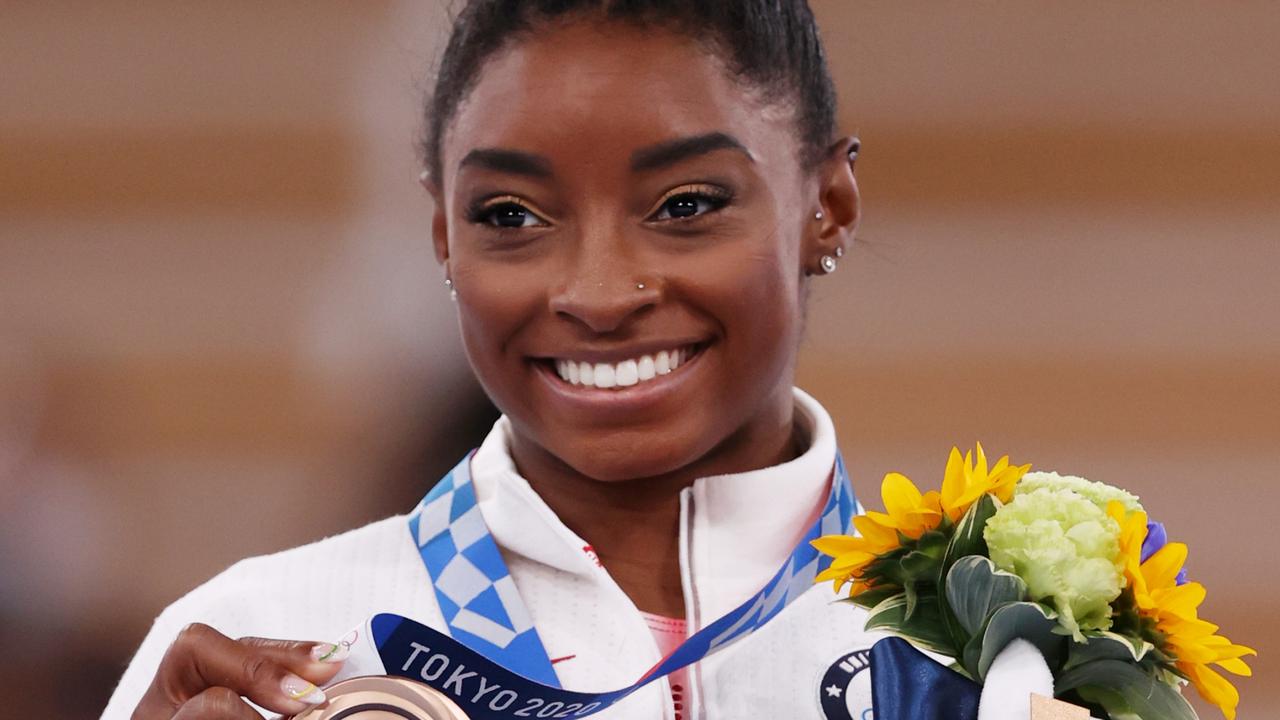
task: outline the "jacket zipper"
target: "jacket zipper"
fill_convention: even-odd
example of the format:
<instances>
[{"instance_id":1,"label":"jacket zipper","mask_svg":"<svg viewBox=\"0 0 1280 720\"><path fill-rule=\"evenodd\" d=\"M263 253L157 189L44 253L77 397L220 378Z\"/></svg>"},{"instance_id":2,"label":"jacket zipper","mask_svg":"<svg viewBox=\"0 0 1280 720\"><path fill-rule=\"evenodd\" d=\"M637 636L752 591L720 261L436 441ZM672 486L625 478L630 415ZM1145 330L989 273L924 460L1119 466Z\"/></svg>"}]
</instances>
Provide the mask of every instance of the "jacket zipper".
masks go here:
<instances>
[{"instance_id":1,"label":"jacket zipper","mask_svg":"<svg viewBox=\"0 0 1280 720\"><path fill-rule=\"evenodd\" d=\"M682 490L680 495L681 513L679 548L686 621L686 635L691 635L701 629L701 614L694 579L693 555L694 491L692 487ZM704 720L705 714L702 705L702 675L700 662L687 667L688 686L683 697L683 720Z\"/></svg>"}]
</instances>

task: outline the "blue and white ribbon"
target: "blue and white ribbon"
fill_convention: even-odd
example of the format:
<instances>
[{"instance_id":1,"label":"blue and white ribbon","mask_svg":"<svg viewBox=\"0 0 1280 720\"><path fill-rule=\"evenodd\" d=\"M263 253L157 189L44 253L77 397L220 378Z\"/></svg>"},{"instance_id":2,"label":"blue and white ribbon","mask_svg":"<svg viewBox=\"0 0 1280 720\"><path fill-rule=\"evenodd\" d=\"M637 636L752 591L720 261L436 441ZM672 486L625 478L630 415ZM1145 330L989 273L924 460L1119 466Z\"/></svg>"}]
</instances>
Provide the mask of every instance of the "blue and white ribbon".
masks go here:
<instances>
[{"instance_id":1,"label":"blue and white ribbon","mask_svg":"<svg viewBox=\"0 0 1280 720\"><path fill-rule=\"evenodd\" d=\"M585 716L610 706L643 686L718 651L760 628L813 585L815 576L830 564L830 559L817 552L809 542L823 535L848 533L857 506L843 461L837 454L829 495L820 518L810 527L780 569L762 589L733 610L698 631L631 686L605 693L577 693L561 689L551 662L478 507L467 457L433 488L409 517L409 528L432 580L449 635L396 615L380 614L371 621L371 632L386 672L425 682L453 698L474 720L525 717L562 718Z\"/></svg>"}]
</instances>

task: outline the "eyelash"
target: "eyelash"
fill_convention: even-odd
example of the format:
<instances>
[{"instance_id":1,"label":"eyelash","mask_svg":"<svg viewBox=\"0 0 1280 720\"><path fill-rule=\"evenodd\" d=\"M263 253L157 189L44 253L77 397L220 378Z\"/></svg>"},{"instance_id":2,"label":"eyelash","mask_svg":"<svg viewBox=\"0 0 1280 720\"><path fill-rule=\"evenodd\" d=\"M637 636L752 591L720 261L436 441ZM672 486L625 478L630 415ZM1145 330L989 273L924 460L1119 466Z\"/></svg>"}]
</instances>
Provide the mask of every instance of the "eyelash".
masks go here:
<instances>
[{"instance_id":1,"label":"eyelash","mask_svg":"<svg viewBox=\"0 0 1280 720\"><path fill-rule=\"evenodd\" d=\"M729 204L734 198L733 192L723 187L707 184L698 184L679 187L667 192L646 216L646 220L659 223L690 222L720 210ZM481 198L466 208L465 217L471 223L486 226L498 232L511 232L548 225L547 221L518 197L506 195L497 197ZM516 226L502 225L495 221L498 213L503 210L513 210L527 214L537 224ZM667 206L677 200L695 203L695 214L684 216L672 216ZM709 206L705 211L697 212L701 203L705 203ZM667 208L667 218L656 217Z\"/></svg>"},{"instance_id":2,"label":"eyelash","mask_svg":"<svg viewBox=\"0 0 1280 720\"><path fill-rule=\"evenodd\" d=\"M539 227L547 224L543 217L516 196L503 196L483 198L471 204L467 209L465 215L468 221L474 224L484 225L497 232L508 232L522 230L532 227ZM498 224L495 220L498 212L505 209L514 209L524 213L535 220L538 224L531 226L507 226Z\"/></svg>"},{"instance_id":3,"label":"eyelash","mask_svg":"<svg viewBox=\"0 0 1280 720\"><path fill-rule=\"evenodd\" d=\"M697 184L679 187L668 192L658 203L654 210L648 214L647 219L656 222L689 222L720 210L729 204L733 199L733 192L723 187L707 184ZM695 202L695 210L698 204L704 202L710 206L705 212L699 212L690 216L659 218L655 217L674 201L679 199Z\"/></svg>"}]
</instances>

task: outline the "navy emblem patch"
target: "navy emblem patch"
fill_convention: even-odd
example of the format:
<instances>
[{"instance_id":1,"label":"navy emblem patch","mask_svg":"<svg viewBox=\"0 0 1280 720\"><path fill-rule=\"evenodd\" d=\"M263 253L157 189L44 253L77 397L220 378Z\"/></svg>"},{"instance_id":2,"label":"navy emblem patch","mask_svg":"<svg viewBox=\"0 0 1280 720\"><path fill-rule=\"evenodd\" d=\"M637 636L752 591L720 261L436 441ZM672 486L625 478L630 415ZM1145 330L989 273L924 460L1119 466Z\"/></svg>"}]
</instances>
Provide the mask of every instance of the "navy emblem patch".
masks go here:
<instances>
[{"instance_id":1,"label":"navy emblem patch","mask_svg":"<svg viewBox=\"0 0 1280 720\"><path fill-rule=\"evenodd\" d=\"M825 720L873 720L873 712L871 701L871 649L860 649L842 655L822 675L818 689L819 701Z\"/></svg>"}]
</instances>

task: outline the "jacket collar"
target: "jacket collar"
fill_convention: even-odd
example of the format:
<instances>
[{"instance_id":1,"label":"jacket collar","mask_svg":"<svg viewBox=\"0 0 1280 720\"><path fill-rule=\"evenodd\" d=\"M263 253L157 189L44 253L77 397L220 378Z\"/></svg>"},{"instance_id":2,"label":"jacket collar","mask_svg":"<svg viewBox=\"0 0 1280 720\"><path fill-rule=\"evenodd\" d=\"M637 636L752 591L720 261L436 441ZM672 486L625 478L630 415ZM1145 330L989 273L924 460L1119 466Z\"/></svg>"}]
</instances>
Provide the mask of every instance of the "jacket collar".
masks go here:
<instances>
[{"instance_id":1,"label":"jacket collar","mask_svg":"<svg viewBox=\"0 0 1280 720\"><path fill-rule=\"evenodd\" d=\"M749 472L700 478L684 492L682 527L688 530L687 573L695 586L717 588L712 597L703 598L702 616L712 618L758 590L776 572L810 524L817 518L826 499L836 452L835 432L829 415L813 398L796 388L796 421L809 440L806 452L786 463ZM599 571L585 541L566 527L517 471L509 452L511 425L503 416L471 459L471 470L479 506L494 539L502 550L575 575Z\"/></svg>"}]
</instances>

